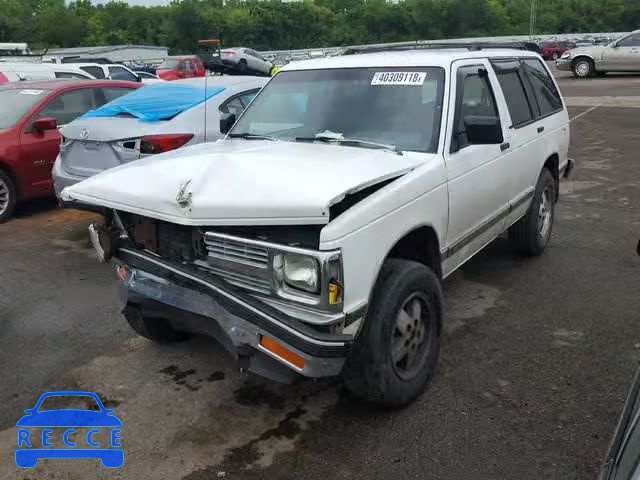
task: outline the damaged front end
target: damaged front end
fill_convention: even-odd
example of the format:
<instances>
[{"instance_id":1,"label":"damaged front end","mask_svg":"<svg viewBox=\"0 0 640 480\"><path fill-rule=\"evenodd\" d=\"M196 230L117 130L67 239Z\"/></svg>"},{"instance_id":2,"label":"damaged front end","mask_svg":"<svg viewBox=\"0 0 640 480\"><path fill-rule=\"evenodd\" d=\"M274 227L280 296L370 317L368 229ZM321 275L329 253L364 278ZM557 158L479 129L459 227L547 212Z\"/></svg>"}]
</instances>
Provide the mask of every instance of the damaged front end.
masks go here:
<instances>
[{"instance_id":1,"label":"damaged front end","mask_svg":"<svg viewBox=\"0 0 640 480\"><path fill-rule=\"evenodd\" d=\"M215 338L247 369L276 380L287 381L298 374L310 377L334 376L340 373L353 339L344 329L364 315L345 315L343 309L344 290L341 251L318 251L320 226L210 227L194 227L178 225L120 211L104 211L105 224L89 226L91 239L100 260L115 262L122 285L123 309L137 309L137 313L166 321L176 330L205 334Z\"/></svg>"}]
</instances>

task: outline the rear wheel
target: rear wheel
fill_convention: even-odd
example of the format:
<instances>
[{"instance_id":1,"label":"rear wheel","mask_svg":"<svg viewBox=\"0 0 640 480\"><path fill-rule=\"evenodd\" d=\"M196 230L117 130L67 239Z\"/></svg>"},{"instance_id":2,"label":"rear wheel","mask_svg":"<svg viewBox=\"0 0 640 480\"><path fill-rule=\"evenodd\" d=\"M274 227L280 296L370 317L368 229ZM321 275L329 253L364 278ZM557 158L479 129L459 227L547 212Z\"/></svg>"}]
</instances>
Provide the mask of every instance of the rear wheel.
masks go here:
<instances>
[{"instance_id":1,"label":"rear wheel","mask_svg":"<svg viewBox=\"0 0 640 480\"><path fill-rule=\"evenodd\" d=\"M6 172L0 170L0 224L5 222L12 216L17 200L17 190L12 180Z\"/></svg>"},{"instance_id":2,"label":"rear wheel","mask_svg":"<svg viewBox=\"0 0 640 480\"><path fill-rule=\"evenodd\" d=\"M238 64L238 66L239 70L243 72L247 70L247 64L246 60L242 59L241 59Z\"/></svg>"},{"instance_id":3,"label":"rear wheel","mask_svg":"<svg viewBox=\"0 0 640 480\"><path fill-rule=\"evenodd\" d=\"M420 263L399 259L390 259L384 263L374 290L363 328L348 359L343 374L346 387L356 396L366 401L389 407L401 407L413 401L424 391L434 374L439 352L442 317L442 294L439 280L433 271Z\"/></svg>"},{"instance_id":4,"label":"rear wheel","mask_svg":"<svg viewBox=\"0 0 640 480\"><path fill-rule=\"evenodd\" d=\"M527 256L538 256L543 253L550 239L555 216L556 188L555 180L549 170L545 167L540 176L529 209L525 215L508 230L509 238L519 252Z\"/></svg>"},{"instance_id":5,"label":"rear wheel","mask_svg":"<svg viewBox=\"0 0 640 480\"><path fill-rule=\"evenodd\" d=\"M162 343L170 343L184 340L187 336L186 332L181 332L172 328L165 319L154 318L144 315L137 305L129 304L124 309L123 314L129 324L134 331L145 338Z\"/></svg>"}]
</instances>

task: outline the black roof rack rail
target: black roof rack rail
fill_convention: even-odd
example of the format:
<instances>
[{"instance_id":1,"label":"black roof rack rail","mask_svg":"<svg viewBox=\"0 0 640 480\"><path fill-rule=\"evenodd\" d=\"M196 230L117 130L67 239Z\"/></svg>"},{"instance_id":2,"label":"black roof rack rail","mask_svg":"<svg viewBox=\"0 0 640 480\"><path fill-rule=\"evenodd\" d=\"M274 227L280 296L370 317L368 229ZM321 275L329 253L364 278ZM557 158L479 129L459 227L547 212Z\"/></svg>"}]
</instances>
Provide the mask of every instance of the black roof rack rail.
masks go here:
<instances>
[{"instance_id":1,"label":"black roof rack rail","mask_svg":"<svg viewBox=\"0 0 640 480\"><path fill-rule=\"evenodd\" d=\"M429 42L410 44L399 44L395 45L354 47L346 49L343 54L346 55L366 53L372 53L392 51L421 50L461 49L466 49L470 51L477 51L489 49L509 49L539 51L537 46L534 42L513 41L511 42L465 42L429 43Z\"/></svg>"}]
</instances>

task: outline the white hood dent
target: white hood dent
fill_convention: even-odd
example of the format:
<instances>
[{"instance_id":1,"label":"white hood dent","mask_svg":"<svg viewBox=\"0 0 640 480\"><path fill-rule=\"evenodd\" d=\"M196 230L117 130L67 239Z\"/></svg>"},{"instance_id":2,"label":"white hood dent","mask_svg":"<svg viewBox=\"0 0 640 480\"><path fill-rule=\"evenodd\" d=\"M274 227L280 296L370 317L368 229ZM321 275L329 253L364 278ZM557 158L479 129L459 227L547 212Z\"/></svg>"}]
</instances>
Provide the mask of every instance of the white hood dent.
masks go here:
<instances>
[{"instance_id":1,"label":"white hood dent","mask_svg":"<svg viewBox=\"0 0 640 480\"><path fill-rule=\"evenodd\" d=\"M409 151L400 156L392 151L334 145L252 140L226 140L213 143L200 144L133 162L108 170L65 189L62 193L62 199L111 208L183 225L252 225L325 224L329 222L329 207L348 195L380 182L403 175L433 156Z\"/></svg>"}]
</instances>

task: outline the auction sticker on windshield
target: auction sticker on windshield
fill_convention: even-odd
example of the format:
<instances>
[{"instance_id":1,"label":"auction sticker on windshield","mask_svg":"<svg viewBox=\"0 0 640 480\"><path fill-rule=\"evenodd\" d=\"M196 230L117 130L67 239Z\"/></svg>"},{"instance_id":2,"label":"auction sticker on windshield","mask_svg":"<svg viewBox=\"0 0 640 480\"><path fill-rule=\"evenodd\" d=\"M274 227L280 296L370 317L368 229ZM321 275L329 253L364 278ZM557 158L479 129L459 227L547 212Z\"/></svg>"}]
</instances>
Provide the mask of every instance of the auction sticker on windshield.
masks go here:
<instances>
[{"instance_id":1,"label":"auction sticker on windshield","mask_svg":"<svg viewBox=\"0 0 640 480\"><path fill-rule=\"evenodd\" d=\"M426 78L426 72L376 72L372 78L371 85L423 85Z\"/></svg>"}]
</instances>

